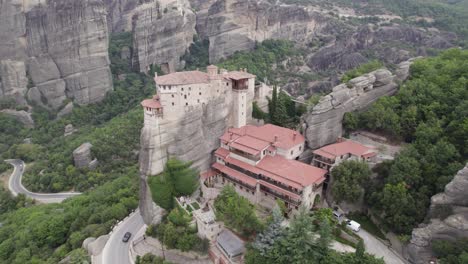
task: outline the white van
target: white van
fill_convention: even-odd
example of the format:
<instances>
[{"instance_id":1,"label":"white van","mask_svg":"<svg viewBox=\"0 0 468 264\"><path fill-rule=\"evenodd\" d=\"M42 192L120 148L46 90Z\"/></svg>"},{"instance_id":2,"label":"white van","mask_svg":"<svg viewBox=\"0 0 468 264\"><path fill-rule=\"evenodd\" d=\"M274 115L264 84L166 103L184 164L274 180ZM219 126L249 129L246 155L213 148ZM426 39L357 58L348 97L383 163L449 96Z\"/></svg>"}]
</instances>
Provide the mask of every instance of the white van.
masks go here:
<instances>
[{"instance_id":1,"label":"white van","mask_svg":"<svg viewBox=\"0 0 468 264\"><path fill-rule=\"evenodd\" d=\"M355 232L358 232L360 229L360 224L352 220L347 220L346 222L346 226Z\"/></svg>"}]
</instances>

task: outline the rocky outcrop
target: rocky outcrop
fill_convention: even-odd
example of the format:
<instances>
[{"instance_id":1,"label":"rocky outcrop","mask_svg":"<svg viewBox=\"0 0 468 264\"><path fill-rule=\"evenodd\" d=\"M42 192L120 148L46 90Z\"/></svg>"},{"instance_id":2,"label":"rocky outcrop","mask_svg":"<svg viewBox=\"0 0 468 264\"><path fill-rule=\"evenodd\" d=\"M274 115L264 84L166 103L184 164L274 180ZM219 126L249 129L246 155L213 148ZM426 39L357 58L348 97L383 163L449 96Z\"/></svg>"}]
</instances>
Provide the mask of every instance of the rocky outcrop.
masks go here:
<instances>
[{"instance_id":1,"label":"rocky outcrop","mask_svg":"<svg viewBox=\"0 0 468 264\"><path fill-rule=\"evenodd\" d=\"M295 5L273 4L267 1L223 0L216 0L208 9L197 12L203 15L197 19L197 29L203 38L209 38L210 44L209 48L210 62L215 62L230 55L239 50L247 50L251 49L255 46L255 42L260 42L266 39L287 39L299 42L304 42L310 39L312 35L317 34L326 23L328 19L322 15L305 7ZM207 6L197 3L202 8Z\"/></svg>"},{"instance_id":2,"label":"rocky outcrop","mask_svg":"<svg viewBox=\"0 0 468 264\"><path fill-rule=\"evenodd\" d=\"M64 109L62 109L57 113L57 117L60 118L67 115L71 114L73 110L73 106L74 107L72 102L69 103L62 108Z\"/></svg>"},{"instance_id":3,"label":"rocky outcrop","mask_svg":"<svg viewBox=\"0 0 468 264\"><path fill-rule=\"evenodd\" d=\"M112 81L107 50L108 40L106 13L105 7L100 0L35 0L29 1L8 0L0 2L0 76L1 80L0 91L0 97L14 97L20 105L27 99L35 103L49 108L58 109L66 98L72 99L79 104L86 104L102 100L108 91L112 89Z\"/></svg>"},{"instance_id":4,"label":"rocky outcrop","mask_svg":"<svg viewBox=\"0 0 468 264\"><path fill-rule=\"evenodd\" d=\"M173 157L185 161L192 161L194 167L200 170L205 170L210 166L211 160L211 154L219 145L219 137L224 133L230 118L229 114L232 106L229 98L219 98L211 101L204 106L193 107L183 118L176 120L162 120L159 129L146 125L142 128L140 143L141 147L140 154L140 209L146 224L155 217L151 212L155 212L151 196L151 192L147 183L147 177L157 177L152 175L156 175L162 172L168 157Z\"/></svg>"},{"instance_id":5,"label":"rocky outcrop","mask_svg":"<svg viewBox=\"0 0 468 264\"><path fill-rule=\"evenodd\" d=\"M408 76L410 62L404 62L397 66L396 75L385 69L380 69L358 77L351 80L346 84L341 84L333 88L332 92L322 98L319 102L305 118L307 126L306 135L308 146L313 149L335 142L337 138L342 136L342 120L345 113L364 109L381 97L392 94L397 91L398 83Z\"/></svg>"},{"instance_id":6,"label":"rocky outcrop","mask_svg":"<svg viewBox=\"0 0 468 264\"><path fill-rule=\"evenodd\" d=\"M67 124L64 129L64 137L66 137L72 135L73 133L77 131L73 126L72 124Z\"/></svg>"},{"instance_id":7,"label":"rocky outcrop","mask_svg":"<svg viewBox=\"0 0 468 264\"><path fill-rule=\"evenodd\" d=\"M82 168L89 167L92 161L91 154L92 143L86 142L81 145L73 151L73 155L74 163L75 167L80 168Z\"/></svg>"},{"instance_id":8,"label":"rocky outcrop","mask_svg":"<svg viewBox=\"0 0 468 264\"><path fill-rule=\"evenodd\" d=\"M172 72L184 66L180 62L180 58L193 41L193 37L196 33L195 28L195 15L191 9L187 0L165 1L154 0L141 5L134 11L132 28L134 56L133 57L133 67L142 72L147 72L152 64L160 66L164 72Z\"/></svg>"},{"instance_id":9,"label":"rocky outcrop","mask_svg":"<svg viewBox=\"0 0 468 264\"><path fill-rule=\"evenodd\" d=\"M3 113L12 117L21 123L26 127L29 128L33 128L34 126L34 121L32 118L31 114L23 110L19 111L8 109L4 109L6 110L1 110L0 113Z\"/></svg>"},{"instance_id":10,"label":"rocky outcrop","mask_svg":"<svg viewBox=\"0 0 468 264\"><path fill-rule=\"evenodd\" d=\"M0 60L0 98L4 97L13 98L18 105L26 105L25 96L27 89L28 80L26 76L26 69L25 65L23 61L7 60Z\"/></svg>"},{"instance_id":11,"label":"rocky outcrop","mask_svg":"<svg viewBox=\"0 0 468 264\"><path fill-rule=\"evenodd\" d=\"M349 31L329 45L320 49L309 58L308 65L311 69L318 71L335 70L346 70L354 68L368 60L363 54L372 54L372 57L377 58L381 61L394 64L404 61L416 56L425 56L425 48L448 48L453 46L454 36L447 35L442 42L440 32L428 32L412 26L398 25L373 27L369 25L365 25Z\"/></svg>"},{"instance_id":12,"label":"rocky outcrop","mask_svg":"<svg viewBox=\"0 0 468 264\"><path fill-rule=\"evenodd\" d=\"M87 251L90 256L96 256L100 255L105 246L110 236L111 235L104 235L97 238L91 237L85 239L82 244L82 248L83 248Z\"/></svg>"},{"instance_id":13,"label":"rocky outcrop","mask_svg":"<svg viewBox=\"0 0 468 264\"><path fill-rule=\"evenodd\" d=\"M413 230L411 239L407 248L409 260L413 263L428 263L432 256L431 245L431 241L438 239L451 241L455 241L456 239L468 237L468 165L461 169L449 184L447 184L444 192L434 195L431 199L431 211L438 206L447 206L451 208L453 214L442 220L443 219L432 218L429 223Z\"/></svg>"}]
</instances>

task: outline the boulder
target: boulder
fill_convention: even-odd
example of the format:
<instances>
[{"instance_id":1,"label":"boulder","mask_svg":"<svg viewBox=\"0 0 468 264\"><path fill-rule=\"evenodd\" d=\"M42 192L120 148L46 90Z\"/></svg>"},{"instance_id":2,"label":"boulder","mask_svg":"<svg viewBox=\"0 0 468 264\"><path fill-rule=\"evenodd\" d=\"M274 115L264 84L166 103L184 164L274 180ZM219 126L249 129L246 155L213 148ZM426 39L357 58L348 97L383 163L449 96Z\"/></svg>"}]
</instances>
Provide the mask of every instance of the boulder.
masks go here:
<instances>
[{"instance_id":1,"label":"boulder","mask_svg":"<svg viewBox=\"0 0 468 264\"><path fill-rule=\"evenodd\" d=\"M8 115L12 117L21 123L26 127L29 128L33 128L34 126L34 121L32 118L31 113L29 113L23 110L19 111L8 109L3 109L5 110L0 110L0 112Z\"/></svg>"},{"instance_id":2,"label":"boulder","mask_svg":"<svg viewBox=\"0 0 468 264\"><path fill-rule=\"evenodd\" d=\"M110 236L108 235L103 235L97 238L88 238L84 240L82 245L85 250L87 250L88 254L92 256L98 256L102 251Z\"/></svg>"},{"instance_id":3,"label":"boulder","mask_svg":"<svg viewBox=\"0 0 468 264\"><path fill-rule=\"evenodd\" d=\"M65 126L64 137L66 137L72 135L76 130L73 126L72 124L68 124Z\"/></svg>"},{"instance_id":4,"label":"boulder","mask_svg":"<svg viewBox=\"0 0 468 264\"><path fill-rule=\"evenodd\" d=\"M72 113L73 109L73 102L70 102L58 112L57 117L60 118L66 115L68 115Z\"/></svg>"},{"instance_id":5,"label":"boulder","mask_svg":"<svg viewBox=\"0 0 468 264\"><path fill-rule=\"evenodd\" d=\"M73 155L75 167L80 168L88 167L92 160L91 156L91 152L92 144L88 142L86 142L81 145L73 151Z\"/></svg>"}]
</instances>

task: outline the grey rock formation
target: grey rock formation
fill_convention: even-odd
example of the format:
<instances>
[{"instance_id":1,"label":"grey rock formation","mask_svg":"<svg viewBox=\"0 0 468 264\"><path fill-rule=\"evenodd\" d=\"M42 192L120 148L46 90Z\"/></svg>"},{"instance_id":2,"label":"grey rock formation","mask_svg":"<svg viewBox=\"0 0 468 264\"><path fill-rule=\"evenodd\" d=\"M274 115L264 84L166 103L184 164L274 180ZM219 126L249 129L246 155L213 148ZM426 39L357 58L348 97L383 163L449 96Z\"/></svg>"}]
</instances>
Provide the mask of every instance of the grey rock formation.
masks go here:
<instances>
[{"instance_id":1,"label":"grey rock formation","mask_svg":"<svg viewBox=\"0 0 468 264\"><path fill-rule=\"evenodd\" d=\"M134 51L133 62L134 67L142 72L146 72L150 69L150 65L159 65L164 72L172 72L184 66L180 62L180 58L193 41L193 37L196 33L195 28L195 15L191 9L187 0L173 1L166 2L154 0L139 6L134 10L132 30L133 36L133 47Z\"/></svg>"},{"instance_id":2,"label":"grey rock formation","mask_svg":"<svg viewBox=\"0 0 468 264\"><path fill-rule=\"evenodd\" d=\"M104 235L97 238L97 239L92 237L88 238L83 241L82 247L87 251L89 255L94 256L98 256L102 251L110 236L108 235Z\"/></svg>"},{"instance_id":3,"label":"grey rock formation","mask_svg":"<svg viewBox=\"0 0 468 264\"><path fill-rule=\"evenodd\" d=\"M408 256L410 261L417 264L428 263L432 256L431 243L433 240L438 239L453 241L460 238L468 238L468 165L461 169L449 184L447 184L444 192L434 195L431 199L431 210L438 205L450 206L454 213L443 220L437 219L431 219L429 224L420 227L413 230L411 240L407 247Z\"/></svg>"},{"instance_id":4,"label":"grey rock formation","mask_svg":"<svg viewBox=\"0 0 468 264\"><path fill-rule=\"evenodd\" d=\"M68 103L63 109L62 109L57 113L57 117L59 118L72 113L73 109L73 102Z\"/></svg>"},{"instance_id":5,"label":"grey rock formation","mask_svg":"<svg viewBox=\"0 0 468 264\"><path fill-rule=\"evenodd\" d=\"M65 137L72 135L75 131L76 133L76 129L73 126L72 124L68 124L65 126L64 133L64 137Z\"/></svg>"},{"instance_id":6,"label":"grey rock formation","mask_svg":"<svg viewBox=\"0 0 468 264\"><path fill-rule=\"evenodd\" d=\"M151 197L151 192L147 183L147 177L158 177L148 175L156 175L163 171L164 165L169 157L174 157L184 161L192 161L194 167L200 170L207 169L211 162L211 154L219 145L219 137L224 133L230 118L231 106L229 98L219 98L209 102L204 106L195 107L181 119L175 120L162 120L159 129L145 125L142 130L140 141L141 148L139 157L140 169L140 210L146 224L150 223L155 216L153 213L158 211L154 209Z\"/></svg>"},{"instance_id":7,"label":"grey rock formation","mask_svg":"<svg viewBox=\"0 0 468 264\"><path fill-rule=\"evenodd\" d=\"M1 110L0 113L3 113L8 115L14 118L20 122L26 126L24 127L33 128L34 126L34 121L31 116L31 114L23 110L19 111L8 109L4 109L6 110Z\"/></svg>"},{"instance_id":8,"label":"grey rock formation","mask_svg":"<svg viewBox=\"0 0 468 264\"><path fill-rule=\"evenodd\" d=\"M370 54L381 61L396 64L416 56L425 55L425 48L438 48L442 47L447 48L453 46L451 38L445 38L445 42L441 44L441 32L427 32L421 29L415 27L402 25L384 26L374 28L369 25L365 25L358 28L349 30L335 40L330 41L330 45L326 45L311 56L307 64L312 69L319 71L324 71L330 69L337 70L348 70L368 61L362 54ZM327 30L328 35L338 36L339 35L329 30ZM392 42L391 46L387 45Z\"/></svg>"},{"instance_id":9,"label":"grey rock formation","mask_svg":"<svg viewBox=\"0 0 468 264\"><path fill-rule=\"evenodd\" d=\"M91 152L92 144L88 142L86 142L81 145L73 151L73 153L74 163L75 167L80 168L88 167L90 164L92 160L91 156Z\"/></svg>"},{"instance_id":10,"label":"grey rock formation","mask_svg":"<svg viewBox=\"0 0 468 264\"><path fill-rule=\"evenodd\" d=\"M107 50L108 40L106 10L101 0L49 0L45 1L37 0L24 1L16 0L7 0L0 3L0 66L0 77L2 81L0 97L12 97L17 100L26 98L35 103L49 108L58 109L66 98L72 99L79 104L85 104L102 100L107 92L112 89L112 81Z\"/></svg>"},{"instance_id":11,"label":"grey rock formation","mask_svg":"<svg viewBox=\"0 0 468 264\"><path fill-rule=\"evenodd\" d=\"M109 31L116 32L131 31L132 23L131 18L136 7L139 3L151 1L151 0L107 0L103 0L107 10L107 17L108 27Z\"/></svg>"},{"instance_id":12,"label":"grey rock formation","mask_svg":"<svg viewBox=\"0 0 468 264\"><path fill-rule=\"evenodd\" d=\"M342 136L342 120L345 113L354 111L364 109L372 103L382 96L391 94L396 92L398 86L397 82L401 81L408 76L410 62L405 62L397 66L397 75L394 75L389 71L385 69L380 69L353 79L346 84L341 84L333 88L332 92L322 98L319 102L305 118L307 125L306 136L309 147L313 149L335 142L337 138Z\"/></svg>"},{"instance_id":13,"label":"grey rock formation","mask_svg":"<svg viewBox=\"0 0 468 264\"><path fill-rule=\"evenodd\" d=\"M166 213L165 210L160 207L154 203L152 197L150 188L147 179L149 177L141 173L140 176L139 200L139 205L140 213L142 217L145 224L149 225L151 224L156 225L160 223L162 219L162 216ZM141 157L140 159L140 165L142 162Z\"/></svg>"},{"instance_id":14,"label":"grey rock formation","mask_svg":"<svg viewBox=\"0 0 468 264\"><path fill-rule=\"evenodd\" d=\"M209 50L210 58L210 62L215 62L230 55L239 50L248 50L253 48L256 42L260 42L266 39L287 39L299 42L304 42L310 39L311 36L318 33L328 20L322 15L307 8L295 5L273 4L267 1L223 0L217 0L206 10L206 4L196 3L196 5L203 9L196 14L201 13L201 17L197 17L197 29L203 37L209 38L210 44Z\"/></svg>"},{"instance_id":15,"label":"grey rock formation","mask_svg":"<svg viewBox=\"0 0 468 264\"><path fill-rule=\"evenodd\" d=\"M28 80L26 76L26 69L25 65L23 61L7 60L0 60L0 98L5 97L11 98L15 99L16 103L20 105L25 105L26 103L24 97L27 91Z\"/></svg>"}]
</instances>

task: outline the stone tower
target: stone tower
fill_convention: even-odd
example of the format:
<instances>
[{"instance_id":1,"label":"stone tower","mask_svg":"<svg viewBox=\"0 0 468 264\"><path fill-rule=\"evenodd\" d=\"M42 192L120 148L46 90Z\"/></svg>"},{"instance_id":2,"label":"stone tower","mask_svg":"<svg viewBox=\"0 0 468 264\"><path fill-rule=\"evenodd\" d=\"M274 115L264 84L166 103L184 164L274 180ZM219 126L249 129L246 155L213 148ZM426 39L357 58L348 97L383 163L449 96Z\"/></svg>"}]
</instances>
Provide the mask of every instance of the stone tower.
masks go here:
<instances>
[{"instance_id":1,"label":"stone tower","mask_svg":"<svg viewBox=\"0 0 468 264\"><path fill-rule=\"evenodd\" d=\"M241 127L247 124L247 102L249 83L249 78L233 78L232 81L233 103L233 123L234 127Z\"/></svg>"}]
</instances>

